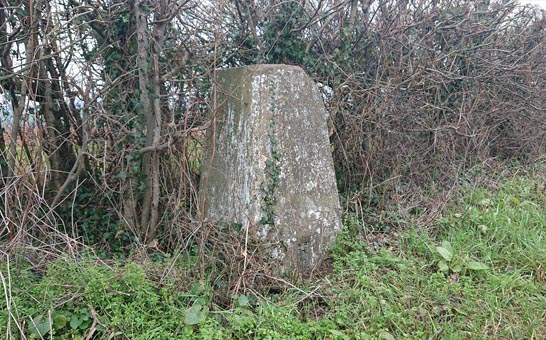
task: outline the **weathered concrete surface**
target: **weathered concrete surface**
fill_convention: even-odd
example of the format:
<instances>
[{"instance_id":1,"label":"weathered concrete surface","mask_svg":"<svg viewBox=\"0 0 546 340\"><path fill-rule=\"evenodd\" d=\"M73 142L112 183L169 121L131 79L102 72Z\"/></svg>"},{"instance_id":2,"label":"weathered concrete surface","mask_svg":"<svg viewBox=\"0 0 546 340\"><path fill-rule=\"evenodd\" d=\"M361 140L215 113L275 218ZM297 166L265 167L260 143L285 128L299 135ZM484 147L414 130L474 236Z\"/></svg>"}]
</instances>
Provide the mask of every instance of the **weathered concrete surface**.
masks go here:
<instances>
[{"instance_id":1,"label":"weathered concrete surface","mask_svg":"<svg viewBox=\"0 0 546 340\"><path fill-rule=\"evenodd\" d=\"M271 269L273 273L307 272L319 264L327 248L334 240L341 227L339 202L327 129L327 114L317 87L301 68L287 65L256 65L218 71L218 101L220 108L209 131L202 170L201 197L204 201L204 215L207 221L237 223L254 234L270 257Z\"/></svg>"}]
</instances>

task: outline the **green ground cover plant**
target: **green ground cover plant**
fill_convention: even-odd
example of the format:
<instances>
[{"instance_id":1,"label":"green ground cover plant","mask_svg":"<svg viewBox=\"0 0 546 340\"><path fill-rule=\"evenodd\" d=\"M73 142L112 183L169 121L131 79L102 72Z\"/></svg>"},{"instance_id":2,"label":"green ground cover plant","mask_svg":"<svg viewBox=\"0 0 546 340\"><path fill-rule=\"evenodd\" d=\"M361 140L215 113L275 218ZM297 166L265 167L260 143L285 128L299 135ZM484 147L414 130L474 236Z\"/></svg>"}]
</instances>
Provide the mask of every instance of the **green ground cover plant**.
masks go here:
<instances>
[{"instance_id":1,"label":"green ground cover plant","mask_svg":"<svg viewBox=\"0 0 546 340\"><path fill-rule=\"evenodd\" d=\"M132 260L105 263L92 254L79 261L60 258L41 272L20 261L0 263L4 298L0 300L0 333L10 339L408 339L541 339L546 333L546 196L543 180L517 177L499 183L496 188L467 188L446 214L427 230L416 228L391 235L397 239L393 246L377 249L370 247L357 220L347 215L344 229L331 252L332 269L320 277L278 290L263 291L247 289L220 299L216 295L213 273L207 273L198 280L190 279L189 272L196 266L195 259L181 256L165 256L155 262Z\"/></svg>"}]
</instances>

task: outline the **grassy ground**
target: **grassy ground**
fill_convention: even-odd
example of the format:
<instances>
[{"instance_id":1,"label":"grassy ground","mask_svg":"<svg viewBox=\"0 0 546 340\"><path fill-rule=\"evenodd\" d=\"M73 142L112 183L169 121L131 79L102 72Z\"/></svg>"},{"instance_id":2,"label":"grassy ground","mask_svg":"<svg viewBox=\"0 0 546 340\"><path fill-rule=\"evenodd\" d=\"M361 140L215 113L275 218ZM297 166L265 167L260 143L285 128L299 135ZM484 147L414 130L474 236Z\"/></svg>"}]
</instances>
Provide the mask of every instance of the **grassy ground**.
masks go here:
<instances>
[{"instance_id":1,"label":"grassy ground","mask_svg":"<svg viewBox=\"0 0 546 340\"><path fill-rule=\"evenodd\" d=\"M206 281L189 283L164 274L173 270L189 270L196 264L188 258L167 259L150 267L130 262L106 266L89 255L89 260L77 263L60 259L44 273L38 273L21 263L1 262L4 297L0 303L0 336L18 339L219 339L546 339L546 194L543 180L516 178L500 183L496 190L475 189L466 191L446 215L425 231L413 229L388 236L396 238L395 246L374 250L367 245L360 225L348 222L332 252L332 272L319 280L304 282L285 291L265 294L248 289L245 294L228 296L229 302L223 308L213 301L214 290Z\"/></svg>"}]
</instances>

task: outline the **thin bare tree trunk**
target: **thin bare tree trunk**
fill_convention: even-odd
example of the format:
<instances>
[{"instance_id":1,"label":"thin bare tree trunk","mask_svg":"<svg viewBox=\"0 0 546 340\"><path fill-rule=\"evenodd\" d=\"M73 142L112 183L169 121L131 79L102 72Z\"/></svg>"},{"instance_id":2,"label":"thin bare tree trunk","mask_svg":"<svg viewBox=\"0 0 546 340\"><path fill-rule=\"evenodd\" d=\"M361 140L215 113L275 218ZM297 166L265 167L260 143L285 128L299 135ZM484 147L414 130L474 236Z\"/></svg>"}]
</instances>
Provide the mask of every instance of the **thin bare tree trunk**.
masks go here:
<instances>
[{"instance_id":1,"label":"thin bare tree trunk","mask_svg":"<svg viewBox=\"0 0 546 340\"><path fill-rule=\"evenodd\" d=\"M356 17L358 8L358 4L359 0L351 0L350 11L350 12L347 23L347 30L344 35L346 35L353 31Z\"/></svg>"},{"instance_id":2,"label":"thin bare tree trunk","mask_svg":"<svg viewBox=\"0 0 546 340\"><path fill-rule=\"evenodd\" d=\"M150 79L149 74L150 70L150 66L148 62L150 45L149 42L147 28L147 20L146 15L143 11L141 2L137 1L135 8L137 38L138 50L137 61L140 96L140 100L142 104L141 112L145 119L146 136L145 147L152 146L154 133L153 128L155 121L148 88L150 84ZM149 227L149 222L152 194L152 174L151 153L145 153L142 157L142 171L145 177L145 187L143 195L141 216L140 217L140 233L144 240Z\"/></svg>"},{"instance_id":3,"label":"thin bare tree trunk","mask_svg":"<svg viewBox=\"0 0 546 340\"><path fill-rule=\"evenodd\" d=\"M25 47L27 68L26 74L22 76L20 96L17 106L14 111L12 128L10 134L10 145L8 159L8 177L12 177L15 172L17 153L17 136L21 127L20 125L23 113L27 107L27 92L29 92L29 81L31 81L35 69L34 64L35 49L39 22L41 17L40 14L41 13L40 9L42 5L42 0L35 0L34 2L30 2L27 9L29 14L28 42ZM30 91L32 92L32 87L30 87Z\"/></svg>"},{"instance_id":4,"label":"thin bare tree trunk","mask_svg":"<svg viewBox=\"0 0 546 340\"><path fill-rule=\"evenodd\" d=\"M153 165L152 190L151 213L149 236L149 240L153 240L155 238L159 219L159 200L161 191L159 177L159 165L160 161L159 156L159 151L154 148L153 155ZM155 118L154 134L153 139L153 145L156 149L160 144L162 120L160 94L159 59L157 52L154 56L154 93L153 106Z\"/></svg>"}]
</instances>

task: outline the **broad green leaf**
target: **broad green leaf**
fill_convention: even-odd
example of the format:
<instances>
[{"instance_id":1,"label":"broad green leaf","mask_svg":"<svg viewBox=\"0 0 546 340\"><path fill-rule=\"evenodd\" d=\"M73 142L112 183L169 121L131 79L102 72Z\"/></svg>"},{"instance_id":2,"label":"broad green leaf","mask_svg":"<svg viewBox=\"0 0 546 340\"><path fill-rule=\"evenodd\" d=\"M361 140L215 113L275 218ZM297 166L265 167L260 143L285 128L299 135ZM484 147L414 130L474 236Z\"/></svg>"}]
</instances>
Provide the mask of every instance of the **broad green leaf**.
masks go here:
<instances>
[{"instance_id":1,"label":"broad green leaf","mask_svg":"<svg viewBox=\"0 0 546 340\"><path fill-rule=\"evenodd\" d=\"M89 329L90 325L91 327L92 321L90 320L84 320L80 326L79 328L84 330Z\"/></svg>"},{"instance_id":2,"label":"broad green leaf","mask_svg":"<svg viewBox=\"0 0 546 340\"><path fill-rule=\"evenodd\" d=\"M53 328L57 330L61 329L65 327L67 323L67 319L65 315L61 314L58 314L54 316L52 322L53 320Z\"/></svg>"},{"instance_id":3,"label":"broad green leaf","mask_svg":"<svg viewBox=\"0 0 546 340\"><path fill-rule=\"evenodd\" d=\"M49 318L45 318L41 315L38 316L34 318L31 318L30 327L30 331L36 336L40 338L41 338L48 334L51 329L51 323Z\"/></svg>"},{"instance_id":4,"label":"broad green leaf","mask_svg":"<svg viewBox=\"0 0 546 340\"><path fill-rule=\"evenodd\" d=\"M451 270L455 273L460 273L462 270L462 266L459 264L455 264L457 265L452 266Z\"/></svg>"},{"instance_id":5,"label":"broad green leaf","mask_svg":"<svg viewBox=\"0 0 546 340\"><path fill-rule=\"evenodd\" d=\"M451 253L453 254L454 252L452 246L450 242L446 240L445 240L441 242L441 247L445 248L446 249Z\"/></svg>"},{"instance_id":6,"label":"broad green leaf","mask_svg":"<svg viewBox=\"0 0 546 340\"><path fill-rule=\"evenodd\" d=\"M90 319L90 313L89 309L85 308L81 308L80 311L80 318L84 321L86 321Z\"/></svg>"},{"instance_id":7,"label":"broad green leaf","mask_svg":"<svg viewBox=\"0 0 546 340\"><path fill-rule=\"evenodd\" d=\"M485 270L489 269L488 266L480 262L475 261L471 261L467 263L467 268L473 270Z\"/></svg>"},{"instance_id":8,"label":"broad green leaf","mask_svg":"<svg viewBox=\"0 0 546 340\"><path fill-rule=\"evenodd\" d=\"M205 320L207 316L208 312L208 307L205 307L199 304L196 304L186 310L185 316L185 320L184 321L186 325L195 325Z\"/></svg>"},{"instance_id":9,"label":"broad green leaf","mask_svg":"<svg viewBox=\"0 0 546 340\"><path fill-rule=\"evenodd\" d=\"M442 247L438 246L437 248L436 246L436 251L447 261L451 261L453 256L452 252L447 249L444 247Z\"/></svg>"},{"instance_id":10,"label":"broad green leaf","mask_svg":"<svg viewBox=\"0 0 546 340\"><path fill-rule=\"evenodd\" d=\"M77 329L83 322L83 320L76 316L73 316L70 320L70 327L73 329Z\"/></svg>"},{"instance_id":11,"label":"broad green leaf","mask_svg":"<svg viewBox=\"0 0 546 340\"><path fill-rule=\"evenodd\" d=\"M247 306L249 304L249 300L247 296L245 295L239 295L238 300L238 305L242 307Z\"/></svg>"},{"instance_id":12,"label":"broad green leaf","mask_svg":"<svg viewBox=\"0 0 546 340\"><path fill-rule=\"evenodd\" d=\"M449 267L445 261L439 261L438 264L439 269L441 272L445 272L449 271Z\"/></svg>"}]
</instances>

